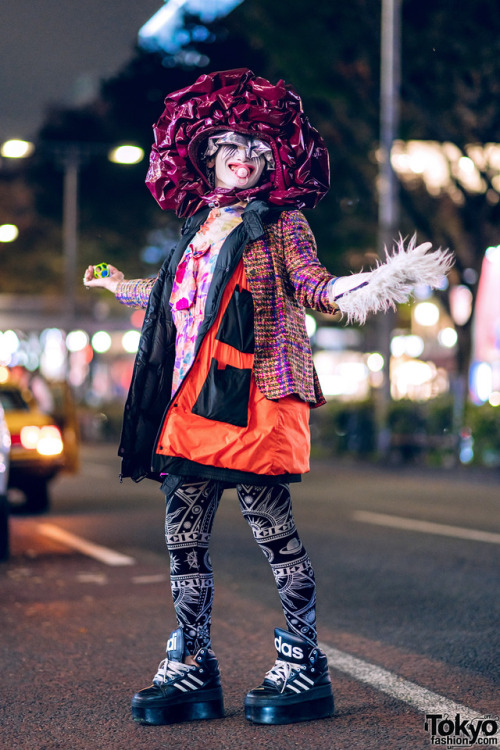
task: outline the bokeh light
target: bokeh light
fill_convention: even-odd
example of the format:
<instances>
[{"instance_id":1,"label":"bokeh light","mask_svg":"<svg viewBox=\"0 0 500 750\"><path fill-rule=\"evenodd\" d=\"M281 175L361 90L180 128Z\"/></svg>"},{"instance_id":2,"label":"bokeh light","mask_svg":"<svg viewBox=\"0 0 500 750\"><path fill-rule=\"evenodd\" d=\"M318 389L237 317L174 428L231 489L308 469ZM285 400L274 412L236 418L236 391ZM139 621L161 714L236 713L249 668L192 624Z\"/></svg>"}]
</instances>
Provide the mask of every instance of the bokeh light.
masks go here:
<instances>
[{"instance_id":1,"label":"bokeh light","mask_svg":"<svg viewBox=\"0 0 500 750\"><path fill-rule=\"evenodd\" d=\"M7 243L15 241L19 235L19 231L17 226L12 224L4 224L0 226L0 242Z\"/></svg>"},{"instance_id":2,"label":"bokeh light","mask_svg":"<svg viewBox=\"0 0 500 750\"><path fill-rule=\"evenodd\" d=\"M130 330L125 333L122 338L122 345L125 351L129 353L134 353L137 351L141 335L139 331L135 330Z\"/></svg>"},{"instance_id":3,"label":"bokeh light","mask_svg":"<svg viewBox=\"0 0 500 750\"><path fill-rule=\"evenodd\" d=\"M142 161L144 157L144 152L142 148L131 145L122 145L117 147L110 152L108 156L109 160L115 163L122 164L136 164Z\"/></svg>"},{"instance_id":4,"label":"bokeh light","mask_svg":"<svg viewBox=\"0 0 500 750\"><path fill-rule=\"evenodd\" d=\"M105 331L98 331L92 336L91 343L94 350L99 353L104 353L110 349L112 341L111 340L111 336Z\"/></svg>"},{"instance_id":5,"label":"bokeh light","mask_svg":"<svg viewBox=\"0 0 500 750\"><path fill-rule=\"evenodd\" d=\"M77 352L83 350L87 345L89 341L88 335L85 331L81 330L75 330L68 333L66 337L66 346L69 352Z\"/></svg>"},{"instance_id":6,"label":"bokeh light","mask_svg":"<svg viewBox=\"0 0 500 750\"><path fill-rule=\"evenodd\" d=\"M429 327L436 325L439 319L439 309L435 303L429 302L421 302L414 307L414 314L415 320L420 326Z\"/></svg>"}]
</instances>

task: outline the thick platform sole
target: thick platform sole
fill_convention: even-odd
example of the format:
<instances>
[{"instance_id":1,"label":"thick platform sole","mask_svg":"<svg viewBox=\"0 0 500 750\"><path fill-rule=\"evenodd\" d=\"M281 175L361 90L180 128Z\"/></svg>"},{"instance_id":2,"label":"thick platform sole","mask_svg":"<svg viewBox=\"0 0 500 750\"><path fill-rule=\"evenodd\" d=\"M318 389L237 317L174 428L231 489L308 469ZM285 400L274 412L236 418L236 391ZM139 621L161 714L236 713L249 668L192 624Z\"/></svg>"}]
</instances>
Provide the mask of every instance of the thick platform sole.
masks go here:
<instances>
[{"instance_id":1,"label":"thick platform sole","mask_svg":"<svg viewBox=\"0 0 500 750\"><path fill-rule=\"evenodd\" d=\"M297 700L294 695L290 703L286 703L281 697L276 703L271 700L265 704L262 699L254 700L250 694L245 701L245 713L246 719L254 723L280 725L327 718L334 715L334 699L332 693L328 695L307 700Z\"/></svg>"},{"instance_id":2,"label":"thick platform sole","mask_svg":"<svg viewBox=\"0 0 500 750\"><path fill-rule=\"evenodd\" d=\"M156 699L149 706L146 701L141 705L140 701L132 701L132 717L137 723L152 725L161 725L192 721L224 718L224 708L222 692L217 690L203 691L203 695L197 696L180 696L180 699L175 701L166 699L162 704L161 699Z\"/></svg>"}]
</instances>

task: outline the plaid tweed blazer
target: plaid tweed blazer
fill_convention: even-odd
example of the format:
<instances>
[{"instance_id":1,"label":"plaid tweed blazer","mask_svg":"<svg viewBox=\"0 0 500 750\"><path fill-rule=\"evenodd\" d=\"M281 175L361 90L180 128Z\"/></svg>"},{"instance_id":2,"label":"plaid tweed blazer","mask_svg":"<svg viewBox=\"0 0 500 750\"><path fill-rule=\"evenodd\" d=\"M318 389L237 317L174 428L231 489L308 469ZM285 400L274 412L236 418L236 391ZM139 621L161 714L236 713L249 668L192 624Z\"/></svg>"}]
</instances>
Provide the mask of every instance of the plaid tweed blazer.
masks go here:
<instances>
[{"instance_id":1,"label":"plaid tweed blazer","mask_svg":"<svg viewBox=\"0 0 500 750\"><path fill-rule=\"evenodd\" d=\"M305 308L311 308L324 313L335 314L339 309L329 301L328 286L334 277L319 262L314 236L305 217L299 210L283 211L278 222L266 225L264 236L249 243L243 257L248 284L253 296L254 308L255 343L254 377L259 388L268 398L273 399L295 394L314 407L325 403L313 363L311 349L305 323Z\"/></svg>"},{"instance_id":2,"label":"plaid tweed blazer","mask_svg":"<svg viewBox=\"0 0 500 750\"><path fill-rule=\"evenodd\" d=\"M314 366L310 344L305 323L305 308L311 308L324 313L335 314L339 309L329 300L328 285L335 277L324 268L318 259L315 238L305 217L299 210L283 211L276 223L265 224L263 236L248 243L243 254L244 267L254 304L255 350L254 375L257 386L267 398L274 400L294 393L314 407L325 403ZM121 281L116 292L117 299L124 304L146 307L150 292L156 279Z\"/></svg>"}]
</instances>

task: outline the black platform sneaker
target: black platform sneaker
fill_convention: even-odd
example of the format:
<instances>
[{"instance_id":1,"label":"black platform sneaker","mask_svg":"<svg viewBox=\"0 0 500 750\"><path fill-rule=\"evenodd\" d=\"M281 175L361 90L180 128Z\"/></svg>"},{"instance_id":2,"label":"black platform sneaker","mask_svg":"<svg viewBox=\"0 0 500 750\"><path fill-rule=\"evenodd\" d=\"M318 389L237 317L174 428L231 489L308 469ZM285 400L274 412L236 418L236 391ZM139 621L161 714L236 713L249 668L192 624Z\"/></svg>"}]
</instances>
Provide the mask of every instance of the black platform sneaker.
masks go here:
<instances>
[{"instance_id":1,"label":"black platform sneaker","mask_svg":"<svg viewBox=\"0 0 500 750\"><path fill-rule=\"evenodd\" d=\"M318 647L313 647L305 640L290 632L277 628L275 632L275 642L278 658L273 667L266 675L263 684L248 693L245 700L245 714L247 719L255 723L264 724L285 724L330 717L334 712L334 701L326 657Z\"/></svg>"},{"instance_id":2,"label":"black platform sneaker","mask_svg":"<svg viewBox=\"0 0 500 750\"><path fill-rule=\"evenodd\" d=\"M140 723L157 725L205 719L220 718L224 716L223 698L218 664L212 649L202 647L195 656L196 666L184 664L183 659L186 655L182 628L178 628L171 635L167 645L167 657L160 664L151 686L143 689L132 697L132 717Z\"/></svg>"}]
</instances>

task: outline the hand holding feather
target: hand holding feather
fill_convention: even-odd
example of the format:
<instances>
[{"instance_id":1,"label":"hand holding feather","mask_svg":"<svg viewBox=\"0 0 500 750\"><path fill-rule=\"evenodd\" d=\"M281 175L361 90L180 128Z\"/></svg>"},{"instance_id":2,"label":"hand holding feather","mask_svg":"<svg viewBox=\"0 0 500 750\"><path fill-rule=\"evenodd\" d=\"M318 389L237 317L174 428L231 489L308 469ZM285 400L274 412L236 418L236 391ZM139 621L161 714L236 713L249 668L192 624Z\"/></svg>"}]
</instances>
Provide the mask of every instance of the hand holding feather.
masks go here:
<instances>
[{"instance_id":1,"label":"hand holding feather","mask_svg":"<svg viewBox=\"0 0 500 750\"><path fill-rule=\"evenodd\" d=\"M414 287L421 284L435 288L439 286L453 264L453 257L451 251L438 249L428 252L432 246L428 241L417 246L415 235L406 246L400 239L393 254L386 253L385 262L380 262L374 270L335 279L330 286L330 299L338 307L348 323L356 322L364 325L368 315L381 311L386 311L391 308L395 309L396 304L408 301Z\"/></svg>"}]
</instances>

